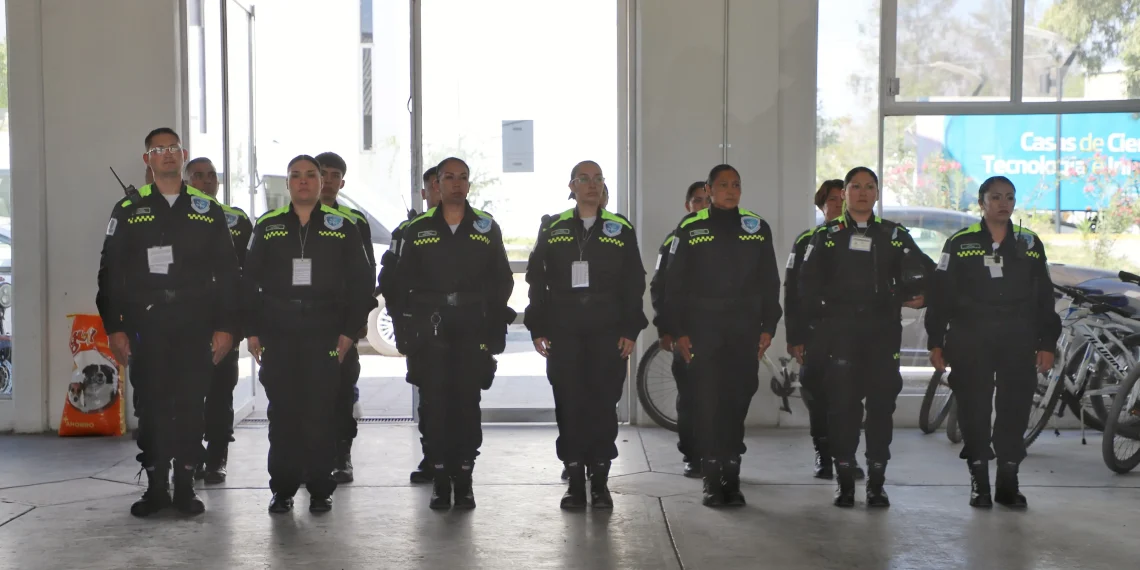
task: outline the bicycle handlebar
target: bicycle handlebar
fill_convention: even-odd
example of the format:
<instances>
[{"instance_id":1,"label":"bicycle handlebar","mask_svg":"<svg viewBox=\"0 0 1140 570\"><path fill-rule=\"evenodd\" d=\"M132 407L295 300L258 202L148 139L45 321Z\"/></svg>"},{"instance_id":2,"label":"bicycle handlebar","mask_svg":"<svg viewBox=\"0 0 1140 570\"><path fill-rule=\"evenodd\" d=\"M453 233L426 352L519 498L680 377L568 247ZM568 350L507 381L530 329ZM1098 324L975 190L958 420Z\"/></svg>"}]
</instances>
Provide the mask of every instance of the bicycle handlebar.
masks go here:
<instances>
[{"instance_id":1,"label":"bicycle handlebar","mask_svg":"<svg viewBox=\"0 0 1140 570\"><path fill-rule=\"evenodd\" d=\"M1077 288L1054 284L1054 288L1062 293L1069 296L1082 305L1090 305L1090 310L1096 314L1101 314L1107 312L1111 312L1127 319L1134 319L1134 317L1130 312L1107 303L1115 297L1104 295L1089 294Z\"/></svg>"}]
</instances>

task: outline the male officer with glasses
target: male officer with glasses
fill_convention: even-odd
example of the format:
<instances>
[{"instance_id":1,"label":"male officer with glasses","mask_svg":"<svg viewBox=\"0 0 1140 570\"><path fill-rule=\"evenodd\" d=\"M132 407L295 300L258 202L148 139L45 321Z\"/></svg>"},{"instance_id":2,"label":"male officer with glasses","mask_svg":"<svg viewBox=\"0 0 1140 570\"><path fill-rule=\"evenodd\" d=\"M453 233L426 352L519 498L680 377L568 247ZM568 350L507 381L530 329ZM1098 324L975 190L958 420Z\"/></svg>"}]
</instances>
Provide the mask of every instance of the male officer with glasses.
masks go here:
<instances>
[{"instance_id":1,"label":"male officer with glasses","mask_svg":"<svg viewBox=\"0 0 1140 570\"><path fill-rule=\"evenodd\" d=\"M100 263L96 301L115 358L122 364L131 360L140 374L131 376L132 386L139 398L140 450L139 460L148 477L148 487L142 499L131 506L132 515L146 517L172 504L184 514L201 514L205 507L193 490L193 474L200 457L203 428L203 404L213 367L230 353L240 322L236 315L239 266L224 211L211 197L181 181L186 154L175 131L160 127L146 136L144 161L153 172L156 181L118 200L107 225ZM174 467L174 497L168 494L169 470Z\"/></svg>"}]
</instances>

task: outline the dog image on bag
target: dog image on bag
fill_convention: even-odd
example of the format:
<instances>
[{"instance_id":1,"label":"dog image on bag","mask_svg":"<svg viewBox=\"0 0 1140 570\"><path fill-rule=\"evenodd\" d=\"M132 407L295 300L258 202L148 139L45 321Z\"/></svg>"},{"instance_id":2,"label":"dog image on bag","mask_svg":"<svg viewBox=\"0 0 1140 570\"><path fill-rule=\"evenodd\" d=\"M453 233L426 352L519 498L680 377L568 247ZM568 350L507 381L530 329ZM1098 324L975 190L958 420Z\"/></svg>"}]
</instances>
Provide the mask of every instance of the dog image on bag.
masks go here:
<instances>
[{"instance_id":1,"label":"dog image on bag","mask_svg":"<svg viewBox=\"0 0 1140 570\"><path fill-rule=\"evenodd\" d=\"M73 406L86 413L99 411L111 404L116 394L116 373L113 367L106 364L88 364L81 371L82 382L72 382L69 386L69 400Z\"/></svg>"}]
</instances>

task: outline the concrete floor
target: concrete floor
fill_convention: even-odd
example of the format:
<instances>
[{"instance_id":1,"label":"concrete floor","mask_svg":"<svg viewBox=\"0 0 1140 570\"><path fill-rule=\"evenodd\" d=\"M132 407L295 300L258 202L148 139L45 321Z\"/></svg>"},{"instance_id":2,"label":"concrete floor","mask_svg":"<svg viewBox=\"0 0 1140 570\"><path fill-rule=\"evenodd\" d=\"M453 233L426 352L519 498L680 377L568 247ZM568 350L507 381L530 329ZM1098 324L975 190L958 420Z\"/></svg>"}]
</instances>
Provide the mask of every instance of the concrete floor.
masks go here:
<instances>
[{"instance_id":1,"label":"concrete floor","mask_svg":"<svg viewBox=\"0 0 1140 570\"><path fill-rule=\"evenodd\" d=\"M488 426L476 473L477 510L470 512L432 512L427 507L430 487L409 485L406 474L418 460L418 433L410 425L365 425L355 448L357 483L339 488L332 514L309 515L304 490L293 515L268 516L265 427L240 428L232 451L229 483L202 491L209 512L189 520L168 512L146 520L131 518L128 505L142 492L135 484L134 443L129 439L63 439L47 436L0 436L0 569L247 568L527 568L652 569L675 568L992 568L1006 570L1053 568L1135 568L1140 554L1140 474L1114 475L1101 464L1098 441L1082 446L1076 433L1042 436L1023 467L1022 483L1031 505L1029 512L973 510L967 506L968 480L957 449L940 434L925 436L910 430L897 431L888 483L894 507L871 513L860 505L848 511L831 507L832 484L809 478L810 440L803 430L751 431L743 473L749 505L741 510L711 510L700 505L700 482L683 478L673 434L659 429L624 427L619 436L620 457L613 468L614 512L563 513L557 507L563 488L552 446L556 431L552 426Z\"/></svg>"}]
</instances>

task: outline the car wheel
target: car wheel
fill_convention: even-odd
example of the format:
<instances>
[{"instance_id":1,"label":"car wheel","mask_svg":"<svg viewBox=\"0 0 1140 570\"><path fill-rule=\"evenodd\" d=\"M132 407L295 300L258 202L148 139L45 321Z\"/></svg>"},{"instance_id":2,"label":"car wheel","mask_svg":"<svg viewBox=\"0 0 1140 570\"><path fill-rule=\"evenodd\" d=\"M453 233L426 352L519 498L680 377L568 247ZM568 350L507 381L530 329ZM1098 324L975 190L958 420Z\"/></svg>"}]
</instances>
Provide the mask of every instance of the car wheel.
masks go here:
<instances>
[{"instance_id":1,"label":"car wheel","mask_svg":"<svg viewBox=\"0 0 1140 570\"><path fill-rule=\"evenodd\" d=\"M378 307L372 310L369 316L367 340L374 350L384 356L401 356L395 345L393 322L387 311L383 297L378 297Z\"/></svg>"}]
</instances>

